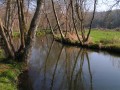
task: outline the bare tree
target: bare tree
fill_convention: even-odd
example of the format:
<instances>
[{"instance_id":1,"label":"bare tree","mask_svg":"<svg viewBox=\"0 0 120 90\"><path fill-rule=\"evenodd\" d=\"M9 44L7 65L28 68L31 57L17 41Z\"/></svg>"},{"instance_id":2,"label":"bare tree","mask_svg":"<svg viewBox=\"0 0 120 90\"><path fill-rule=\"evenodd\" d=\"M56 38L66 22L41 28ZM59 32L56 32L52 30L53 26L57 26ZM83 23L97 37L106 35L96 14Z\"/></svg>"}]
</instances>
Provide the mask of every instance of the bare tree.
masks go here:
<instances>
[{"instance_id":1,"label":"bare tree","mask_svg":"<svg viewBox=\"0 0 120 90\"><path fill-rule=\"evenodd\" d=\"M37 4L35 12L30 25L28 32L26 41L25 46L24 53L24 57L26 60L29 54L27 53L29 53L32 46L33 40L34 42L35 35L39 22L40 17L41 7L43 0L37 0Z\"/></svg>"},{"instance_id":2,"label":"bare tree","mask_svg":"<svg viewBox=\"0 0 120 90\"><path fill-rule=\"evenodd\" d=\"M8 35L9 31L5 29L5 28L0 18L0 32L2 43L5 43L4 44L4 49L7 56L14 58L15 56L14 52L11 45L9 41L9 39ZM3 41L4 41L5 42L3 42Z\"/></svg>"},{"instance_id":3,"label":"bare tree","mask_svg":"<svg viewBox=\"0 0 120 90\"><path fill-rule=\"evenodd\" d=\"M73 1L71 0L70 1L72 12L72 17L73 23L77 37L78 37L78 39L82 45L82 42L79 36L78 31L76 27L75 21L74 14Z\"/></svg>"},{"instance_id":4,"label":"bare tree","mask_svg":"<svg viewBox=\"0 0 120 90\"><path fill-rule=\"evenodd\" d=\"M51 24L46 11L46 7L45 0L44 0L44 4L45 12L43 9L43 13L44 13L48 23L50 28L53 35L54 37L55 35L55 34Z\"/></svg>"},{"instance_id":5,"label":"bare tree","mask_svg":"<svg viewBox=\"0 0 120 90\"><path fill-rule=\"evenodd\" d=\"M42 0L37 0L36 9L30 25L26 38L25 37L25 32L26 28L24 16L24 0L17 0L16 3L17 3L18 11L18 17L20 30L21 40L21 46L19 50L15 51L13 49L14 46L11 45L11 41L9 41L13 39L9 37L9 32L8 28L6 28L3 24L1 20L0 21L0 39L3 41L4 45L4 49L7 55L8 56L14 58L19 56L22 55L22 57L26 57L28 52L29 52L31 45L32 47L32 43L33 41L35 36L35 32L38 26L40 15L40 11L41 11L40 9L42 4ZM20 53L19 51L20 49ZM9 4L8 5L9 7Z\"/></svg>"},{"instance_id":6,"label":"bare tree","mask_svg":"<svg viewBox=\"0 0 120 90\"><path fill-rule=\"evenodd\" d=\"M53 11L55 18L58 28L59 31L62 39L64 39L64 35L61 29L60 25L56 12L53 0L51 0L52 4Z\"/></svg>"},{"instance_id":7,"label":"bare tree","mask_svg":"<svg viewBox=\"0 0 120 90\"><path fill-rule=\"evenodd\" d=\"M88 41L89 36L91 32L92 24L95 14L96 8L97 0L94 0L94 8L92 17L90 23L89 32L88 33L85 41Z\"/></svg>"},{"instance_id":8,"label":"bare tree","mask_svg":"<svg viewBox=\"0 0 120 90\"><path fill-rule=\"evenodd\" d=\"M19 49L19 53L24 47L25 49L25 35L26 27L25 23L24 10L24 0L17 0L18 13L19 25L20 30L21 44Z\"/></svg>"}]
</instances>

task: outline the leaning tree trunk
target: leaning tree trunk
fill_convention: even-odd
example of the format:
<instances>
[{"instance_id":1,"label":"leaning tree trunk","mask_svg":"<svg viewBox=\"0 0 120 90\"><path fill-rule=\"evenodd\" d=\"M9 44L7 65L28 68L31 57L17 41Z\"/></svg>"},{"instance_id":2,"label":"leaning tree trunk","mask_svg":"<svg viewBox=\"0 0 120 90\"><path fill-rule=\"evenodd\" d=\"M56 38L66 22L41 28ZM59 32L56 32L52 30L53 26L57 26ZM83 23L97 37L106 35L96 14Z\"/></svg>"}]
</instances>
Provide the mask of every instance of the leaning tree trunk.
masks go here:
<instances>
[{"instance_id":1,"label":"leaning tree trunk","mask_svg":"<svg viewBox=\"0 0 120 90\"><path fill-rule=\"evenodd\" d=\"M15 56L15 54L9 41L9 37L6 35L9 35L5 33L7 32L8 34L9 32L6 31L6 32L5 31L5 29L3 25L1 19L0 22L0 32L1 40L4 42L1 42L5 45L3 46L6 53L7 57L11 57L14 58Z\"/></svg>"},{"instance_id":2,"label":"leaning tree trunk","mask_svg":"<svg viewBox=\"0 0 120 90\"><path fill-rule=\"evenodd\" d=\"M6 30L7 30L7 33L9 33L9 31L6 29L4 28L7 28L3 26L5 25L3 25L1 19L0 22L0 39L1 37L0 41L1 40L3 41L5 46L4 45L5 49L3 49L8 51L6 51L8 55L9 56L13 58L17 58L22 55L22 56L21 58L25 60L26 60L29 54L28 54L31 49L33 41L35 36L35 32L38 26L38 25L40 18L40 11L41 5L43 0L37 0L37 3L36 10L32 19L28 32L26 39L24 37L25 41L24 40L25 44L25 48L22 49L23 52L14 52L14 50L13 50L9 40L9 35L7 35L5 30ZM19 23L21 31L23 28L23 31L25 27L23 26L25 25L24 21L23 10L22 12L23 8L21 6L23 3L22 1L24 0L20 0L20 3L19 0L17 0L17 1L20 6L19 6L18 6L20 10L21 11L17 13L21 15L19 17L20 21L20 25ZM24 31L21 32L24 33Z\"/></svg>"},{"instance_id":3,"label":"leaning tree trunk","mask_svg":"<svg viewBox=\"0 0 120 90\"><path fill-rule=\"evenodd\" d=\"M41 9L40 11L41 5L43 0L37 0L37 4L34 16L33 17L28 31L27 38L25 43L25 47L23 55L25 56L23 56L24 60L27 60L28 57L32 46L32 44L34 40L36 31L39 23L40 17L40 13Z\"/></svg>"},{"instance_id":4,"label":"leaning tree trunk","mask_svg":"<svg viewBox=\"0 0 120 90\"><path fill-rule=\"evenodd\" d=\"M25 47L25 34L26 28L24 16L24 0L17 0L18 13L19 25L20 31L21 43L20 47L18 51L18 53L22 51Z\"/></svg>"},{"instance_id":5,"label":"leaning tree trunk","mask_svg":"<svg viewBox=\"0 0 120 90\"><path fill-rule=\"evenodd\" d=\"M58 19L56 12L55 7L53 0L51 0L52 6L53 11L55 18L58 28L59 31L62 39L64 39L64 35L61 29L59 20Z\"/></svg>"},{"instance_id":6,"label":"leaning tree trunk","mask_svg":"<svg viewBox=\"0 0 120 90\"><path fill-rule=\"evenodd\" d=\"M82 8L84 8L83 4L85 3L81 1L80 0L80 5L79 7L79 2L76 0L76 9L75 7L76 11L76 14L78 18L80 26L81 33L82 39L83 44L85 40L85 31L83 26L84 22L84 16L85 18L84 13L84 9Z\"/></svg>"},{"instance_id":7,"label":"leaning tree trunk","mask_svg":"<svg viewBox=\"0 0 120 90\"><path fill-rule=\"evenodd\" d=\"M82 43L82 42L79 36L79 34L75 24L74 15L74 14L73 1L71 0L70 1L70 2L72 14L73 25L78 39L81 45Z\"/></svg>"},{"instance_id":8,"label":"leaning tree trunk","mask_svg":"<svg viewBox=\"0 0 120 90\"><path fill-rule=\"evenodd\" d=\"M93 21L95 14L97 2L97 0L94 0L94 8L92 18L91 18L89 30L86 38L86 41L88 41L91 31Z\"/></svg>"},{"instance_id":9,"label":"leaning tree trunk","mask_svg":"<svg viewBox=\"0 0 120 90\"><path fill-rule=\"evenodd\" d=\"M46 11L46 7L45 0L44 1L44 6L45 10L43 10L43 14L44 13L47 20L47 22L51 30L53 36L54 38L55 34L52 26L49 19Z\"/></svg>"}]
</instances>

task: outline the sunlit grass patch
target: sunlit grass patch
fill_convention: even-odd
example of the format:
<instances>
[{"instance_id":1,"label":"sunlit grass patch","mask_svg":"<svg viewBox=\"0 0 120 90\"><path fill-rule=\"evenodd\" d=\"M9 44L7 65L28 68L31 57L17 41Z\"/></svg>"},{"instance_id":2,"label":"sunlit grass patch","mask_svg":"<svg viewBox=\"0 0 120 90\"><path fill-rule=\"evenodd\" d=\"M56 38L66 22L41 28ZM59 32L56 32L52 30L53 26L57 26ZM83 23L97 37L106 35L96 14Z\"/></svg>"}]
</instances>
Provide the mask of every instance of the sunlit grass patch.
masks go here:
<instances>
[{"instance_id":1,"label":"sunlit grass patch","mask_svg":"<svg viewBox=\"0 0 120 90\"><path fill-rule=\"evenodd\" d=\"M68 38L64 38L64 40L60 39L62 38L58 35L54 38L58 41L61 41L62 40L62 44L63 43L67 43L69 45L79 46L91 48L95 49L99 49L115 52L120 52L120 32L119 31L109 30L102 30L92 29L91 32L90 36L90 40L89 43L86 43L82 45L81 46L79 41L72 40ZM86 30L86 34L88 31L89 30Z\"/></svg>"},{"instance_id":2,"label":"sunlit grass patch","mask_svg":"<svg viewBox=\"0 0 120 90\"><path fill-rule=\"evenodd\" d=\"M0 84L1 90L16 90L17 89L16 85L17 87L16 82L16 76L17 76L15 72L9 69L5 71L0 73Z\"/></svg>"},{"instance_id":3,"label":"sunlit grass patch","mask_svg":"<svg viewBox=\"0 0 120 90\"><path fill-rule=\"evenodd\" d=\"M18 78L17 78L21 72L22 68L22 63L18 63L12 60L7 60L9 61L5 60L1 60L0 63L0 90L17 90Z\"/></svg>"},{"instance_id":4,"label":"sunlit grass patch","mask_svg":"<svg viewBox=\"0 0 120 90\"><path fill-rule=\"evenodd\" d=\"M107 30L92 30L90 35L95 43L99 43L108 44L106 43L111 44L115 44L113 43L117 44L115 43L120 43L120 32L119 31Z\"/></svg>"},{"instance_id":5,"label":"sunlit grass patch","mask_svg":"<svg viewBox=\"0 0 120 90\"><path fill-rule=\"evenodd\" d=\"M18 32L13 32L13 37L20 37L20 33Z\"/></svg>"}]
</instances>

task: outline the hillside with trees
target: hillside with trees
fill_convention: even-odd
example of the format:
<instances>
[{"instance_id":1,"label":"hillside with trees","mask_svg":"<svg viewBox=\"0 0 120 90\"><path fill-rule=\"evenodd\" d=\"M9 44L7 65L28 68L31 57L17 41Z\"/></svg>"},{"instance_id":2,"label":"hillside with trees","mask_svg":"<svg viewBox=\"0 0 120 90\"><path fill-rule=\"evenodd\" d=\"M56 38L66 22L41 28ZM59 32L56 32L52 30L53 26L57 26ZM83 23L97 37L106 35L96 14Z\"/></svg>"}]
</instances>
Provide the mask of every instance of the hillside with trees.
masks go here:
<instances>
[{"instance_id":1,"label":"hillside with trees","mask_svg":"<svg viewBox=\"0 0 120 90\"><path fill-rule=\"evenodd\" d=\"M106 28L111 29L116 28L120 28L120 17L119 19L120 15L120 9L115 9L117 10L112 10L104 12L96 12L95 17L93 21L92 27L95 28Z\"/></svg>"}]
</instances>

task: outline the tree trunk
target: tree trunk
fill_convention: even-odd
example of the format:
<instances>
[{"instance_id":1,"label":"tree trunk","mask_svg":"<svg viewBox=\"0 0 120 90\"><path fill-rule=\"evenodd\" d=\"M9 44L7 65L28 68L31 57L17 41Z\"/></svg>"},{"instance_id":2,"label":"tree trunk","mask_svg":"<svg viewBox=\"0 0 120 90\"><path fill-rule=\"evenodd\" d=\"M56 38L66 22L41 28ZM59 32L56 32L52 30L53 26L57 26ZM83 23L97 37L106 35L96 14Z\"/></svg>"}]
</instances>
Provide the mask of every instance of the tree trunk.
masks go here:
<instances>
[{"instance_id":1,"label":"tree trunk","mask_svg":"<svg viewBox=\"0 0 120 90\"><path fill-rule=\"evenodd\" d=\"M25 47L25 35L26 27L24 17L24 11L23 13L24 5L24 0L17 0L18 14L19 23L20 33L21 41L21 45L18 51L18 52L22 52L20 51L23 50Z\"/></svg>"},{"instance_id":2,"label":"tree trunk","mask_svg":"<svg viewBox=\"0 0 120 90\"><path fill-rule=\"evenodd\" d=\"M53 0L51 0L52 4L53 12L55 16L56 21L58 28L59 31L62 39L64 39L64 34L62 32L58 18L56 13L54 4Z\"/></svg>"},{"instance_id":3,"label":"tree trunk","mask_svg":"<svg viewBox=\"0 0 120 90\"><path fill-rule=\"evenodd\" d=\"M84 44L85 39L85 35L83 26L84 22L84 13L83 6L84 8L83 3L84 2L80 2L81 7L80 5L79 7L79 2L76 0L76 14L78 18L80 24L80 28L82 37L82 41Z\"/></svg>"},{"instance_id":4,"label":"tree trunk","mask_svg":"<svg viewBox=\"0 0 120 90\"><path fill-rule=\"evenodd\" d=\"M72 11L72 15L73 25L78 39L81 44L82 44L82 42L79 36L78 31L76 27L74 18L74 14L73 1L71 0L70 1Z\"/></svg>"},{"instance_id":5,"label":"tree trunk","mask_svg":"<svg viewBox=\"0 0 120 90\"><path fill-rule=\"evenodd\" d=\"M27 38L25 43L24 56L23 56L26 61L28 57L32 46L33 40L34 42L35 33L39 23L40 17L40 13L41 9L40 11L41 5L43 0L37 0L37 5L34 16L33 17L31 22L30 27L28 31Z\"/></svg>"},{"instance_id":6,"label":"tree trunk","mask_svg":"<svg viewBox=\"0 0 120 90\"><path fill-rule=\"evenodd\" d=\"M86 38L86 41L88 41L91 31L93 19L94 19L96 8L97 0L94 0L94 8L92 18L90 24L89 30Z\"/></svg>"},{"instance_id":7,"label":"tree trunk","mask_svg":"<svg viewBox=\"0 0 120 90\"><path fill-rule=\"evenodd\" d=\"M53 36L55 36L55 34L51 24L46 11L46 7L45 0L44 1L45 12L43 9L43 13L44 13L48 23L51 30Z\"/></svg>"},{"instance_id":8,"label":"tree trunk","mask_svg":"<svg viewBox=\"0 0 120 90\"><path fill-rule=\"evenodd\" d=\"M0 34L3 40L5 47L4 45L5 50L8 50L4 52L8 52L6 53L7 57L11 57L14 58L15 56L14 52L7 37L7 36L2 23L0 19Z\"/></svg>"}]
</instances>

